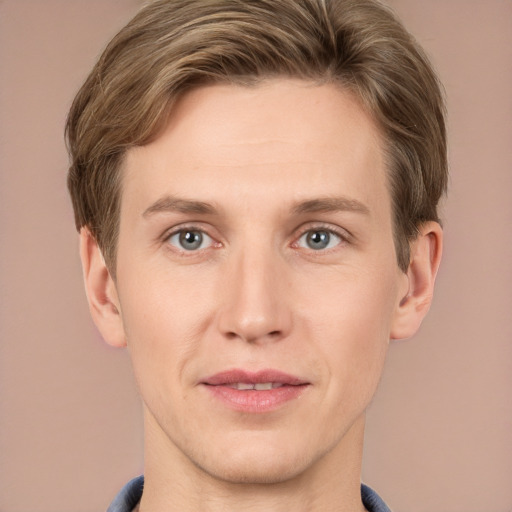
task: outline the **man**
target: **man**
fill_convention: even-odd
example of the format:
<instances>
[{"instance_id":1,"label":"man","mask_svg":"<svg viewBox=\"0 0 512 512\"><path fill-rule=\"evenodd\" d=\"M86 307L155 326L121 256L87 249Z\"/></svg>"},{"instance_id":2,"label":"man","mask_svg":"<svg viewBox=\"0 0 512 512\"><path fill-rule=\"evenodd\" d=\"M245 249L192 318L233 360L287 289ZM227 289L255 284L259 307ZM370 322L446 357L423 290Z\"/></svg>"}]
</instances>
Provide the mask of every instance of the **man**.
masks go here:
<instances>
[{"instance_id":1,"label":"man","mask_svg":"<svg viewBox=\"0 0 512 512\"><path fill-rule=\"evenodd\" d=\"M375 0L157 0L149 4L112 40L77 96L68 119L67 132L72 163L68 180L80 236L85 285L93 318L108 344L129 349L143 402L145 434L145 476L130 482L113 502L109 512L212 511L389 511L375 492L360 483L365 411L377 387L390 340L413 336L429 308L443 243L436 206L446 187L446 148L442 98L437 80L422 51L389 10Z\"/></svg>"}]
</instances>

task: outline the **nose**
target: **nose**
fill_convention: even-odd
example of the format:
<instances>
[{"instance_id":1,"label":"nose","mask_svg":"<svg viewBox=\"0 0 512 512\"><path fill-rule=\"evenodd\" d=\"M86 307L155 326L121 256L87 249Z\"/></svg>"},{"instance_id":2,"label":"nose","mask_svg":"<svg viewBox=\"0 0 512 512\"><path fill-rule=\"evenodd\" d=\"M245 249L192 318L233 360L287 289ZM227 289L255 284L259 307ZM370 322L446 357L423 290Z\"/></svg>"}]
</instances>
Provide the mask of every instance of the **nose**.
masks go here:
<instances>
[{"instance_id":1,"label":"nose","mask_svg":"<svg viewBox=\"0 0 512 512\"><path fill-rule=\"evenodd\" d=\"M292 317L289 305L291 297L289 297L286 270L279 256L274 254L270 251L258 253L246 250L230 259L229 266L223 281L222 298L222 305L218 318L219 329L224 336L229 339L237 339L254 344L280 340L288 336L292 326Z\"/></svg>"}]
</instances>

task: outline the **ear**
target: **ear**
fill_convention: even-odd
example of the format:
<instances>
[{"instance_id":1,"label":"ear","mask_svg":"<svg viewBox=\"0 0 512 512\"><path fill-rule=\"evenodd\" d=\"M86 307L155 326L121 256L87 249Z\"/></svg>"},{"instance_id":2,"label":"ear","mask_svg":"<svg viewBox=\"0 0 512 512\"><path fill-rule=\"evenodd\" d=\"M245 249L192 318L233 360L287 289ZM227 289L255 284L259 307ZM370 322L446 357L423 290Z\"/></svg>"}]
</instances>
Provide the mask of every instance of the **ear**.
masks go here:
<instances>
[{"instance_id":1,"label":"ear","mask_svg":"<svg viewBox=\"0 0 512 512\"><path fill-rule=\"evenodd\" d=\"M402 297L395 312L390 335L391 339L402 339L411 337L416 333L429 309L432 301L435 280L441 259L443 234L438 222L427 222L421 226L420 231L416 239L412 242L410 250L410 263L406 274L408 286L408 290Z\"/></svg>"},{"instance_id":2,"label":"ear","mask_svg":"<svg viewBox=\"0 0 512 512\"><path fill-rule=\"evenodd\" d=\"M107 343L115 347L126 347L126 340L120 311L121 311L115 283L111 276L97 243L87 227L83 227L80 232L80 254L82 263L84 282L90 311L94 322Z\"/></svg>"}]
</instances>

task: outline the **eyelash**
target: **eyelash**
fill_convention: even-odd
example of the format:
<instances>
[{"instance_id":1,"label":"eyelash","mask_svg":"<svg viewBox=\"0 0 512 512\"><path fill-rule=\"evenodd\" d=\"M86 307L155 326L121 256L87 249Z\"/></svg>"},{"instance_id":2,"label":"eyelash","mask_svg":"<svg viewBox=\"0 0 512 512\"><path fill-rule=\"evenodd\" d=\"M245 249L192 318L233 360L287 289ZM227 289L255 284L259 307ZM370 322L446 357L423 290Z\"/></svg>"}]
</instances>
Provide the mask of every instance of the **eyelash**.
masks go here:
<instances>
[{"instance_id":1,"label":"eyelash","mask_svg":"<svg viewBox=\"0 0 512 512\"><path fill-rule=\"evenodd\" d=\"M196 255L200 252L212 247L216 248L223 245L219 242L204 229L198 226L194 225L185 225L165 233L162 238L163 243L167 246L168 249L179 253L184 256L192 256ZM200 233L204 236L209 237L212 241L210 246L205 248L193 250L189 250L181 248L176 245L172 244L170 241L172 237L188 232L195 232Z\"/></svg>"},{"instance_id":2,"label":"eyelash","mask_svg":"<svg viewBox=\"0 0 512 512\"><path fill-rule=\"evenodd\" d=\"M350 243L350 235L347 231L340 228L336 228L331 225L323 224L316 224L312 226L310 225L301 229L295 237L295 242L293 242L292 247L298 247L299 241L305 236L309 233L324 232L339 238L339 243L336 244L336 247L323 249L324 250L317 250L310 248L306 250L316 254L320 255L320 253L326 253L336 249L339 245L346 244Z\"/></svg>"},{"instance_id":3,"label":"eyelash","mask_svg":"<svg viewBox=\"0 0 512 512\"><path fill-rule=\"evenodd\" d=\"M304 227L298 230L294 236L294 241L290 246L294 248L301 248L313 253L319 254L329 252L336 249L337 246L350 243L350 234L346 230L333 228L333 225L318 224L317 225ZM217 248L222 247L223 243L219 242L204 229L196 225L185 225L167 232L163 235L162 240L167 246L168 249L179 253L184 256L193 256L209 248ZM208 247L188 250L177 246L178 245L171 244L170 239L175 236L187 232L197 232L202 234L211 239L212 243ZM300 240L309 233L314 233L317 232L324 232L339 238L339 241L334 248L318 249L299 247Z\"/></svg>"}]
</instances>

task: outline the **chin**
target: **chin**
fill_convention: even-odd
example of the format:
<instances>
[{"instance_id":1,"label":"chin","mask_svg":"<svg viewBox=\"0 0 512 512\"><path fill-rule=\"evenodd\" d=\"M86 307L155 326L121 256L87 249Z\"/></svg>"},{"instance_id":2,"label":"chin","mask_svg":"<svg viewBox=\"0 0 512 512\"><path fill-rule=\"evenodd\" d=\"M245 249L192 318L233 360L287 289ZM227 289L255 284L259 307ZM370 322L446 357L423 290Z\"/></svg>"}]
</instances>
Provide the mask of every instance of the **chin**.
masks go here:
<instances>
[{"instance_id":1,"label":"chin","mask_svg":"<svg viewBox=\"0 0 512 512\"><path fill-rule=\"evenodd\" d=\"M288 460L284 457L280 457L281 461L269 460L261 460L261 454L256 461L248 457L242 461L235 461L225 460L220 463L204 465L202 466L196 463L200 469L208 474L217 480L232 484L244 484L248 485L269 484L279 484L293 479L303 472L307 468L308 464L301 464L295 460Z\"/></svg>"},{"instance_id":2,"label":"chin","mask_svg":"<svg viewBox=\"0 0 512 512\"><path fill-rule=\"evenodd\" d=\"M280 442L254 443L250 447L247 442L242 444L238 442L216 453L203 454L189 454L191 460L199 469L217 480L235 484L277 484L292 480L308 470L322 454L315 457L315 453L309 453L302 444Z\"/></svg>"}]
</instances>

